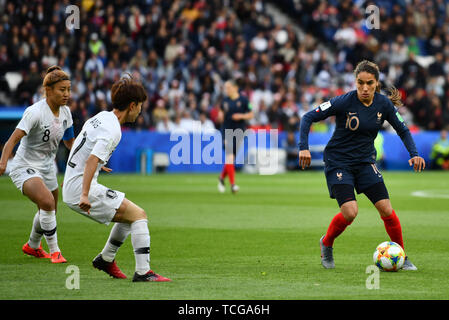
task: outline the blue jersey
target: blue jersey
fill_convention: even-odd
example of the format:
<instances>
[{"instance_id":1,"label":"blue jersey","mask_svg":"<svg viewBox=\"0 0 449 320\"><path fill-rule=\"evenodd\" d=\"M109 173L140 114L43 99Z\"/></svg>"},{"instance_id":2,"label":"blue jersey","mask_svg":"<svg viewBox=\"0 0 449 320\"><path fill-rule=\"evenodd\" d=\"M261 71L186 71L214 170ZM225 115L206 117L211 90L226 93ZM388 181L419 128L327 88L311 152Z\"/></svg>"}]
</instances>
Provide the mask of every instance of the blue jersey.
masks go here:
<instances>
[{"instance_id":1,"label":"blue jersey","mask_svg":"<svg viewBox=\"0 0 449 320\"><path fill-rule=\"evenodd\" d=\"M222 109L224 113L223 129L240 129L245 130L246 126L246 120L240 120L236 121L232 119L232 115L236 113L247 113L251 112L251 107L249 102L247 98L243 95L239 95L239 97L233 100L228 97L224 98L222 105Z\"/></svg>"},{"instance_id":2,"label":"blue jersey","mask_svg":"<svg viewBox=\"0 0 449 320\"><path fill-rule=\"evenodd\" d=\"M367 107L358 99L356 90L346 94L332 98L331 100L323 103L315 109L305 114L301 120L300 133L300 141L299 146L300 150L308 150L308 136L311 124L315 122L323 120L330 116L336 116L336 128L325 149L323 157L327 167L344 167L366 163L375 163L376 159L376 151L374 145L374 141L385 120L389 122L395 130L403 142L411 157L418 156L416 147L409 130L392 102L386 96L376 92L372 104Z\"/></svg>"}]
</instances>

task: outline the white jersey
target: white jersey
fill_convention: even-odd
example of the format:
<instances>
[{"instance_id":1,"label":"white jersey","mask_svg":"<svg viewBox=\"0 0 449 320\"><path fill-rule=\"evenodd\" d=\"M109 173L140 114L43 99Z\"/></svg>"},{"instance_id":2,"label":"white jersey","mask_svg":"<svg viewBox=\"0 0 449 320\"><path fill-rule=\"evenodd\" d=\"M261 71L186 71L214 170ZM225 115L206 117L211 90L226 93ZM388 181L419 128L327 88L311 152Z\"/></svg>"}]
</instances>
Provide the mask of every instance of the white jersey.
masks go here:
<instances>
[{"instance_id":1,"label":"white jersey","mask_svg":"<svg viewBox=\"0 0 449 320\"><path fill-rule=\"evenodd\" d=\"M63 185L63 200L65 203L78 204L82 191L82 180L87 159L91 154L96 156L101 160L99 164L92 180L91 185L97 184L97 180L99 172L102 166L108 162L111 156L121 139L121 129L119 121L116 115L112 112L103 111L86 121L80 133L75 140L68 159Z\"/></svg>"},{"instance_id":2,"label":"white jersey","mask_svg":"<svg viewBox=\"0 0 449 320\"><path fill-rule=\"evenodd\" d=\"M72 127L73 121L70 109L66 106L61 106L59 110L59 115L57 118L51 110L45 99L43 99L25 109L23 116L16 128L23 130L27 134L21 140L15 156L11 165L11 171L22 167L29 166L44 171L53 166L59 144L67 128Z\"/></svg>"}]
</instances>

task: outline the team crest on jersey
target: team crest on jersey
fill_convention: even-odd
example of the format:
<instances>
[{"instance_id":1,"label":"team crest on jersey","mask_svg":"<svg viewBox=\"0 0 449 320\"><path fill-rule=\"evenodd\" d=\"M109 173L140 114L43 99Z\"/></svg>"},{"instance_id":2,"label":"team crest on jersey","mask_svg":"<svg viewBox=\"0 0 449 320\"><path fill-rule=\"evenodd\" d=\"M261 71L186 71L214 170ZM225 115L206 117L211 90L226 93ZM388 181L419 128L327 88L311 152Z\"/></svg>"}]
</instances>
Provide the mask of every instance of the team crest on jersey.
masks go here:
<instances>
[{"instance_id":1,"label":"team crest on jersey","mask_svg":"<svg viewBox=\"0 0 449 320\"><path fill-rule=\"evenodd\" d=\"M241 103L239 100L236 104L236 106L240 108L241 104Z\"/></svg>"},{"instance_id":2,"label":"team crest on jersey","mask_svg":"<svg viewBox=\"0 0 449 320\"><path fill-rule=\"evenodd\" d=\"M341 182L342 178L343 173L341 172L337 172L336 175L339 182L340 180Z\"/></svg>"},{"instance_id":3,"label":"team crest on jersey","mask_svg":"<svg viewBox=\"0 0 449 320\"><path fill-rule=\"evenodd\" d=\"M382 118L382 113L378 112L377 115L377 121L375 122L380 123Z\"/></svg>"},{"instance_id":4,"label":"team crest on jersey","mask_svg":"<svg viewBox=\"0 0 449 320\"><path fill-rule=\"evenodd\" d=\"M111 199L116 199L118 195L117 194L114 190L108 189L106 193L106 196Z\"/></svg>"},{"instance_id":5,"label":"team crest on jersey","mask_svg":"<svg viewBox=\"0 0 449 320\"><path fill-rule=\"evenodd\" d=\"M223 107L224 111L227 112L229 108L229 106L227 102L224 102Z\"/></svg>"}]
</instances>

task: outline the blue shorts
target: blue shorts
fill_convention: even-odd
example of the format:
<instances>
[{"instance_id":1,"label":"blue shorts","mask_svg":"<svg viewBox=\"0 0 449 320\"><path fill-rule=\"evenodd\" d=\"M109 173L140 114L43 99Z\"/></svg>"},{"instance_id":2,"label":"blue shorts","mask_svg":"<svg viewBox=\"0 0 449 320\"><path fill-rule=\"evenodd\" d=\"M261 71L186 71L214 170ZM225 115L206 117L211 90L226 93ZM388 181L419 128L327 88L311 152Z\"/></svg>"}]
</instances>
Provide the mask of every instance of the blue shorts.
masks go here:
<instances>
[{"instance_id":1,"label":"blue shorts","mask_svg":"<svg viewBox=\"0 0 449 320\"><path fill-rule=\"evenodd\" d=\"M358 194L365 192L368 188L378 183L384 183L382 174L377 168L375 164L362 164L349 167L340 168L336 167L325 167L325 174L330 196L332 198L336 198L332 191L332 186L339 184L344 184L353 186Z\"/></svg>"}]
</instances>

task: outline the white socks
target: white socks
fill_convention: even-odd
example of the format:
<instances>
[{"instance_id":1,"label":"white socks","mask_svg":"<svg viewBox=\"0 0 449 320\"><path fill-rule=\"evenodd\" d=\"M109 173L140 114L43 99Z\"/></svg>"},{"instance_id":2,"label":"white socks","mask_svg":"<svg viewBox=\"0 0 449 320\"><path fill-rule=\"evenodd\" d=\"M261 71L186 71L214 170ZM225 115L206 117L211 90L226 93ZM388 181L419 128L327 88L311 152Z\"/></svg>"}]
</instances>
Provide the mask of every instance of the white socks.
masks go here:
<instances>
[{"instance_id":1,"label":"white socks","mask_svg":"<svg viewBox=\"0 0 449 320\"><path fill-rule=\"evenodd\" d=\"M47 211L40 209L39 219L41 227L51 254L55 252L60 252L58 245L56 229L56 220L55 211Z\"/></svg>"},{"instance_id":2,"label":"white socks","mask_svg":"<svg viewBox=\"0 0 449 320\"><path fill-rule=\"evenodd\" d=\"M150 237L148 227L148 223L146 219L142 219L136 221L131 224L131 239L135 257L136 263L136 272L141 275L146 274L150 269Z\"/></svg>"},{"instance_id":3,"label":"white socks","mask_svg":"<svg viewBox=\"0 0 449 320\"><path fill-rule=\"evenodd\" d=\"M35 215L33 221L32 229L30 234L30 238L29 239L28 244L31 248L35 249L39 248L43 234L43 231L40 224L39 210Z\"/></svg>"},{"instance_id":4,"label":"white socks","mask_svg":"<svg viewBox=\"0 0 449 320\"><path fill-rule=\"evenodd\" d=\"M131 240L134 251L136 266L136 272L141 275L146 274L150 269L150 237L148 227L148 221L145 219L141 219L130 224L124 223L115 223L111 230L110 235L106 244L101 253L102 257L105 261L111 262L114 260L118 250L131 232Z\"/></svg>"},{"instance_id":5,"label":"white socks","mask_svg":"<svg viewBox=\"0 0 449 320\"><path fill-rule=\"evenodd\" d=\"M104 248L101 253L103 259L108 262L112 262L115 258L117 252L120 247L129 235L131 231L131 225L126 223L115 223L111 230L109 238Z\"/></svg>"}]
</instances>

